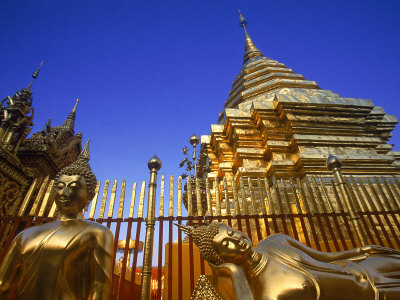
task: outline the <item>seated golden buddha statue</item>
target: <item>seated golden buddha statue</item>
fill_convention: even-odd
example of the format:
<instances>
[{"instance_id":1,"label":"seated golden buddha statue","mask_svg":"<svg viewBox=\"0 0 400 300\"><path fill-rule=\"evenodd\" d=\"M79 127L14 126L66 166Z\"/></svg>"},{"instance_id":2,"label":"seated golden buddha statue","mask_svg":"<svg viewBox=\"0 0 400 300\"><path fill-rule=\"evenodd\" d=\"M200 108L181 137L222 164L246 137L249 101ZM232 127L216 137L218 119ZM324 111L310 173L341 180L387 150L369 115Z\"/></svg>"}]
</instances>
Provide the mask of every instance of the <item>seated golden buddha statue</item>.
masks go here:
<instances>
[{"instance_id":1,"label":"seated golden buddha statue","mask_svg":"<svg viewBox=\"0 0 400 300\"><path fill-rule=\"evenodd\" d=\"M209 225L195 228L189 226L177 225L187 234L193 237L193 241L198 247L203 258L208 261L215 274L212 281L215 288L223 299L254 300L295 300L339 300L378 300L382 299L389 300L400 299L400 252L393 249L376 246L366 246L343 252L325 253L313 249L284 234L277 234L268 237L254 246L246 235L231 228L221 223L214 222Z\"/></svg>"},{"instance_id":2,"label":"seated golden buddha statue","mask_svg":"<svg viewBox=\"0 0 400 300\"><path fill-rule=\"evenodd\" d=\"M15 299L66 299L70 300L93 299L108 299L110 291L112 275L113 235L109 229L95 222L83 220L83 209L93 197L97 180L88 163L90 156L87 142L77 161L61 170L56 176L55 185L55 199L59 212L59 216L56 221L32 227L20 232L13 241L0 268L0 299L6 299L12 288L17 284Z\"/></svg>"}]
</instances>

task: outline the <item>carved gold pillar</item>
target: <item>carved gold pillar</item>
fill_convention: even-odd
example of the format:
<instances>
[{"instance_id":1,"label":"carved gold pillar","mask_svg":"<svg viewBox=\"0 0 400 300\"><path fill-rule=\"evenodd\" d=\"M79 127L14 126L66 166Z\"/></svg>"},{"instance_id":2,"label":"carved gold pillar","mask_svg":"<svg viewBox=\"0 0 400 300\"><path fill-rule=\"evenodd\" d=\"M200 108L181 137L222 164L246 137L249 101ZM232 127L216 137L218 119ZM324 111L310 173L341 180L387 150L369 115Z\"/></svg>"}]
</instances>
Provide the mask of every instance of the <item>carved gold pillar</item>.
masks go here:
<instances>
[{"instance_id":1,"label":"carved gold pillar","mask_svg":"<svg viewBox=\"0 0 400 300\"><path fill-rule=\"evenodd\" d=\"M150 298L150 294L152 274L152 264L153 244L154 238L155 216L156 186L158 170L161 168L162 164L159 158L155 155L150 159L148 163L148 167L150 170L150 175L149 190L148 199L147 214L146 225L145 246L144 251L142 272L141 289L141 300L147 300Z\"/></svg>"}]
</instances>

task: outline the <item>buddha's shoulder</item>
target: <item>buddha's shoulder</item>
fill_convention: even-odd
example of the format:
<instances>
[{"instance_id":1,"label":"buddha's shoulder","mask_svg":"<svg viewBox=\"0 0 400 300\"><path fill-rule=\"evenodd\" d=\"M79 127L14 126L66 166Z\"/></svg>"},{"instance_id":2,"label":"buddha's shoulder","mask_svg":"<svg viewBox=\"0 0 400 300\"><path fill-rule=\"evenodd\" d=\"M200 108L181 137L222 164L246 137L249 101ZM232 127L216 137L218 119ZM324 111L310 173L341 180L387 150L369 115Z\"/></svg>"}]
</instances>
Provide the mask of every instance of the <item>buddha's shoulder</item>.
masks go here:
<instances>
[{"instance_id":1,"label":"buddha's shoulder","mask_svg":"<svg viewBox=\"0 0 400 300\"><path fill-rule=\"evenodd\" d=\"M288 244L288 242L295 241L294 239L287 235L283 234L274 234L267 237L267 238L259 242L258 246L267 245L286 244Z\"/></svg>"},{"instance_id":2,"label":"buddha's shoulder","mask_svg":"<svg viewBox=\"0 0 400 300\"><path fill-rule=\"evenodd\" d=\"M56 227L59 227L59 223L56 219L56 221L51 222L33 226L23 230L24 231L21 231L20 235L30 235L33 233L43 232L46 231L51 230Z\"/></svg>"},{"instance_id":3,"label":"buddha's shoulder","mask_svg":"<svg viewBox=\"0 0 400 300\"><path fill-rule=\"evenodd\" d=\"M87 226L86 227L82 234L87 236L98 244L99 244L106 248L112 248L113 240L113 235L110 229L96 222L84 220L79 221L83 223Z\"/></svg>"},{"instance_id":4,"label":"buddha's shoulder","mask_svg":"<svg viewBox=\"0 0 400 300\"><path fill-rule=\"evenodd\" d=\"M21 240L22 242L31 240L44 235L51 232L52 231L57 227L59 227L59 222L56 221L33 226L23 230L16 236L15 240Z\"/></svg>"},{"instance_id":5,"label":"buddha's shoulder","mask_svg":"<svg viewBox=\"0 0 400 300\"><path fill-rule=\"evenodd\" d=\"M87 231L90 231L96 233L107 233L105 234L111 233L111 230L105 226L99 223L93 221L85 220L79 220L80 223L85 226Z\"/></svg>"},{"instance_id":6,"label":"buddha's shoulder","mask_svg":"<svg viewBox=\"0 0 400 300\"><path fill-rule=\"evenodd\" d=\"M110 229L96 222L84 220L79 221L85 223L86 227L84 231L82 234L90 235L93 238L98 241L102 243L112 243L113 237L113 235Z\"/></svg>"}]
</instances>

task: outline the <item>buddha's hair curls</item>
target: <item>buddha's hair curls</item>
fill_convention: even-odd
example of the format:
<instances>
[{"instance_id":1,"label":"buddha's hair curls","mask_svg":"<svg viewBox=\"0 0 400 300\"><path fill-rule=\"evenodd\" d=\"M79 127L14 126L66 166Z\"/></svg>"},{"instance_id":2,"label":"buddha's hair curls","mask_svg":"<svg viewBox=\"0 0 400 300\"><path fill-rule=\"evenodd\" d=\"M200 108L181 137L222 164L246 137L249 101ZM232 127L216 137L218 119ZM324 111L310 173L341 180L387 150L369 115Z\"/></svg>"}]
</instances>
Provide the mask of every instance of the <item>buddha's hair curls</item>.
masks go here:
<instances>
[{"instance_id":1,"label":"buddha's hair curls","mask_svg":"<svg viewBox=\"0 0 400 300\"><path fill-rule=\"evenodd\" d=\"M54 181L57 181L61 175L66 175L70 176L75 175L79 175L85 178L86 183L87 187L88 197L88 203L92 200L95 194L96 184L97 186L97 181L96 177L92 171L87 161L82 160L78 160L73 163L70 165L64 168L56 175L56 180Z\"/></svg>"},{"instance_id":2,"label":"buddha's hair curls","mask_svg":"<svg viewBox=\"0 0 400 300\"><path fill-rule=\"evenodd\" d=\"M75 175L79 175L85 178L87 189L88 196L88 200L87 205L88 205L95 195L95 191L97 183L96 177L92 171L89 164L90 155L89 152L89 140L85 146L78 158L75 162L59 171L56 176L55 181L57 181L61 175L66 175L70 176Z\"/></svg>"},{"instance_id":3,"label":"buddha's hair curls","mask_svg":"<svg viewBox=\"0 0 400 300\"><path fill-rule=\"evenodd\" d=\"M213 238L218 234L220 226L225 225L225 223L213 222L210 224L197 227L178 225L177 226L187 234L192 237L194 242L199 249L200 253L205 260L211 263L215 264L219 264L224 263L220 256L215 246L214 248Z\"/></svg>"}]
</instances>

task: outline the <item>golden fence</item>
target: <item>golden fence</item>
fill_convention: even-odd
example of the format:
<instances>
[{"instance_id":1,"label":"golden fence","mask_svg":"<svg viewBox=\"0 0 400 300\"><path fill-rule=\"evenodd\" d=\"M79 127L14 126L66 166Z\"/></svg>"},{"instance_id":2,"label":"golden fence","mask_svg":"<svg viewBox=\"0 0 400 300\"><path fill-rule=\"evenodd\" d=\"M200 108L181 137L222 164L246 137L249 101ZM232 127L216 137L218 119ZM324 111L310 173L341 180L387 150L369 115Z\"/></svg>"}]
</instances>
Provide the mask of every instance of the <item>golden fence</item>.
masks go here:
<instances>
[{"instance_id":1,"label":"golden fence","mask_svg":"<svg viewBox=\"0 0 400 300\"><path fill-rule=\"evenodd\" d=\"M116 180L97 184L95 196L85 215L88 219L104 224L114 232L114 259L112 295L110 299L135 299L142 295L141 299L148 299L144 286L148 288L153 299L188 299L195 286L198 276L211 272L207 264L200 256L191 238L183 239L182 232L173 227L174 223L198 226L214 221L224 222L235 229L246 233L255 244L272 234L284 233L315 249L322 251L342 251L365 244L373 244L400 249L400 183L398 178L366 178L342 177L343 180L310 176L302 178L223 178L212 181L200 179L175 180L173 176L166 180L163 173L159 181L159 189L155 188L158 174L154 171L147 189L145 180L139 186L133 182L129 201L126 180L122 181L120 187ZM53 220L57 214L54 198L54 182L47 177L41 184L34 180L20 207L15 207L13 215L1 216L0 232L1 242L0 264L10 244L16 234L25 228ZM139 243L145 241L144 254L140 253ZM153 247L154 236L156 241Z\"/></svg>"}]
</instances>

